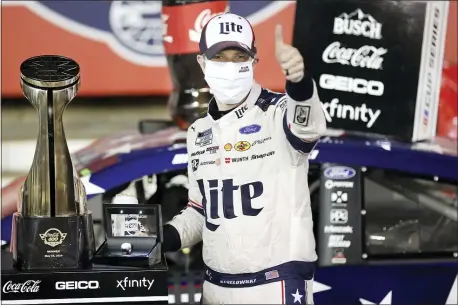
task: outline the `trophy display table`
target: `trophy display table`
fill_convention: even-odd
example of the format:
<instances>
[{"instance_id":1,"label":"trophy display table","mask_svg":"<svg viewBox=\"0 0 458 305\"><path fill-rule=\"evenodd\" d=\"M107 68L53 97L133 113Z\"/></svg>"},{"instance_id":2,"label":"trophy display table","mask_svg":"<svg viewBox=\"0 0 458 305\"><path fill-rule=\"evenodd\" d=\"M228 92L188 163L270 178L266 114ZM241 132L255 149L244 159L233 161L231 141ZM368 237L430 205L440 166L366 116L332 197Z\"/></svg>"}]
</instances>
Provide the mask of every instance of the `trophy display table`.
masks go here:
<instances>
[{"instance_id":1,"label":"trophy display table","mask_svg":"<svg viewBox=\"0 0 458 305\"><path fill-rule=\"evenodd\" d=\"M21 272L13 269L11 252L2 252L2 272L1 276L2 288L1 296L2 304L98 304L168 304L168 296L167 267L166 263L157 264L148 269L106 266L89 269L36 271L32 272Z\"/></svg>"}]
</instances>

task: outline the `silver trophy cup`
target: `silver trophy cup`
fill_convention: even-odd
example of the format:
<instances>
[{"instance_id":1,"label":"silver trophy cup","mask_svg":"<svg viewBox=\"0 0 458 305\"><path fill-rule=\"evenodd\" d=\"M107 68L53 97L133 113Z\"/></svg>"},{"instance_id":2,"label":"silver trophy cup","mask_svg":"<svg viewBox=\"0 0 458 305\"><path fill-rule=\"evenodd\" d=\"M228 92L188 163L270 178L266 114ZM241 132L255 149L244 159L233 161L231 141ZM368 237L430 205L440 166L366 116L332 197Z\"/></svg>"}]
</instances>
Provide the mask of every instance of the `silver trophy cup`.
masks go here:
<instances>
[{"instance_id":1,"label":"silver trophy cup","mask_svg":"<svg viewBox=\"0 0 458 305\"><path fill-rule=\"evenodd\" d=\"M87 207L85 190L74 169L66 141L63 124L63 114L66 107L76 95L80 84L80 69L78 64L70 58L52 55L44 55L28 59L21 64L21 87L25 96L38 112L38 140L32 166L21 190L17 213L14 214L12 243L13 256L17 268L24 270L82 268L89 265L94 249L94 239L91 213L87 211Z\"/></svg>"}]
</instances>

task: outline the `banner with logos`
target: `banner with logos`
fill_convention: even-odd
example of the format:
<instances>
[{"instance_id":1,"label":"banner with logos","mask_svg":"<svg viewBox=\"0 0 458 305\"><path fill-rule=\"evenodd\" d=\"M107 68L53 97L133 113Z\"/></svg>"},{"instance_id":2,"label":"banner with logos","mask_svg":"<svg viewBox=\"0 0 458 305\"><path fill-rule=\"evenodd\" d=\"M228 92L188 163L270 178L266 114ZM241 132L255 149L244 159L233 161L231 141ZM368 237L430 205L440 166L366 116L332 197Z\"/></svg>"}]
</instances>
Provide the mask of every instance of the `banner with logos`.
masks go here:
<instances>
[{"instance_id":1,"label":"banner with logos","mask_svg":"<svg viewBox=\"0 0 458 305\"><path fill-rule=\"evenodd\" d=\"M362 260L362 230L361 226L362 188L361 168L325 163L321 169L320 199L318 229L318 265L325 266L360 263Z\"/></svg>"},{"instance_id":2,"label":"banner with logos","mask_svg":"<svg viewBox=\"0 0 458 305\"><path fill-rule=\"evenodd\" d=\"M167 270L131 270L85 270L23 273L2 271L1 280L2 286L1 299L3 304L67 304L71 303L84 304L119 304L123 303L136 304L167 304L168 299Z\"/></svg>"},{"instance_id":3,"label":"banner with logos","mask_svg":"<svg viewBox=\"0 0 458 305\"><path fill-rule=\"evenodd\" d=\"M165 95L170 93L172 88L162 44L163 33L160 1L76 1L31 1L7 0L2 2L2 66L2 97L22 97L19 85L19 67L22 61L30 57L42 54L59 54L73 58L81 65L82 85L79 96ZM276 24L282 24L285 34L285 40L290 43L293 29L296 1L273 1L269 0L245 1L230 0L230 11L248 18L253 25L256 34L260 60L255 72L258 83L275 91L284 91L284 77L276 62L273 50L274 46L274 29ZM447 38L446 57L450 63L457 63L456 1L450 1L449 31ZM189 38L195 44L195 36L199 35L202 25L196 17L195 23L190 21L189 35L183 34L183 39ZM315 38L304 39L307 43L314 45ZM332 9L334 1L327 5Z\"/></svg>"},{"instance_id":4,"label":"banner with logos","mask_svg":"<svg viewBox=\"0 0 458 305\"><path fill-rule=\"evenodd\" d=\"M360 132L381 134L400 139L416 141L431 138L435 133L444 49L448 1L421 2L417 1L366 1L362 0L326 1L298 0L294 33L294 44L309 60L309 68L316 81L329 126L334 128Z\"/></svg>"}]
</instances>

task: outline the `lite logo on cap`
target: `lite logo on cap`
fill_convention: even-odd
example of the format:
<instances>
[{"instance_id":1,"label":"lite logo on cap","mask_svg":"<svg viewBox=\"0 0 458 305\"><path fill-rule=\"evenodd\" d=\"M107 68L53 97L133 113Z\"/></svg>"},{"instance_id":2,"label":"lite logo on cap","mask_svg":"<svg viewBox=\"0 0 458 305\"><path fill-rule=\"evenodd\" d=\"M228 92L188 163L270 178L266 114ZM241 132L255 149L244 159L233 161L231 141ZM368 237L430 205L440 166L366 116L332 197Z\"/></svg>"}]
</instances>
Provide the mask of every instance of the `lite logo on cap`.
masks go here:
<instances>
[{"instance_id":1,"label":"lite logo on cap","mask_svg":"<svg viewBox=\"0 0 458 305\"><path fill-rule=\"evenodd\" d=\"M199 46L200 46L200 53L210 59L212 58L221 51L228 48L237 48L246 52L254 58L256 54L255 36L251 25L245 17L230 13L224 13L213 17L209 20L202 30Z\"/></svg>"},{"instance_id":2,"label":"lite logo on cap","mask_svg":"<svg viewBox=\"0 0 458 305\"><path fill-rule=\"evenodd\" d=\"M234 22L221 22L220 24L219 22L220 28L220 34L230 34L230 32L235 32L242 33L242 29L243 29L242 25L235 24Z\"/></svg>"}]
</instances>

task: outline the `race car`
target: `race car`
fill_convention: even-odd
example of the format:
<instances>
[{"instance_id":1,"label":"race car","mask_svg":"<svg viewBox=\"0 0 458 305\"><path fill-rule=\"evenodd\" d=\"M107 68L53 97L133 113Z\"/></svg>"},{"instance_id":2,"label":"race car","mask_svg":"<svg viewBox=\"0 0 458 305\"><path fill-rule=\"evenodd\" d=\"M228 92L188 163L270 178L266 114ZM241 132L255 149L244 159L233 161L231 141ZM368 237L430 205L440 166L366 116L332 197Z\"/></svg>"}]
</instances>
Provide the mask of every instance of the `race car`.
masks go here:
<instances>
[{"instance_id":1,"label":"race car","mask_svg":"<svg viewBox=\"0 0 458 305\"><path fill-rule=\"evenodd\" d=\"M427 143L406 144L382 139L348 135L339 132L321 139L309 156L310 162L309 183L319 259L314 288L316 304L458 304L458 201L457 197L458 159L455 142L439 138ZM187 155L184 132L168 121L142 121L138 131L127 132L101 139L72 155L74 166L86 185L90 208L94 215L94 225L100 229L102 204L110 201L119 193L134 193L141 203L162 205L163 222L168 221L187 205ZM183 294L190 303L198 303L202 274L201 244L190 249L168 254L170 269L170 302L183 303ZM2 240L7 244L11 237L11 215L15 210L18 190L23 177L3 189ZM99 239L103 240L104 234L99 230Z\"/></svg>"}]
</instances>

